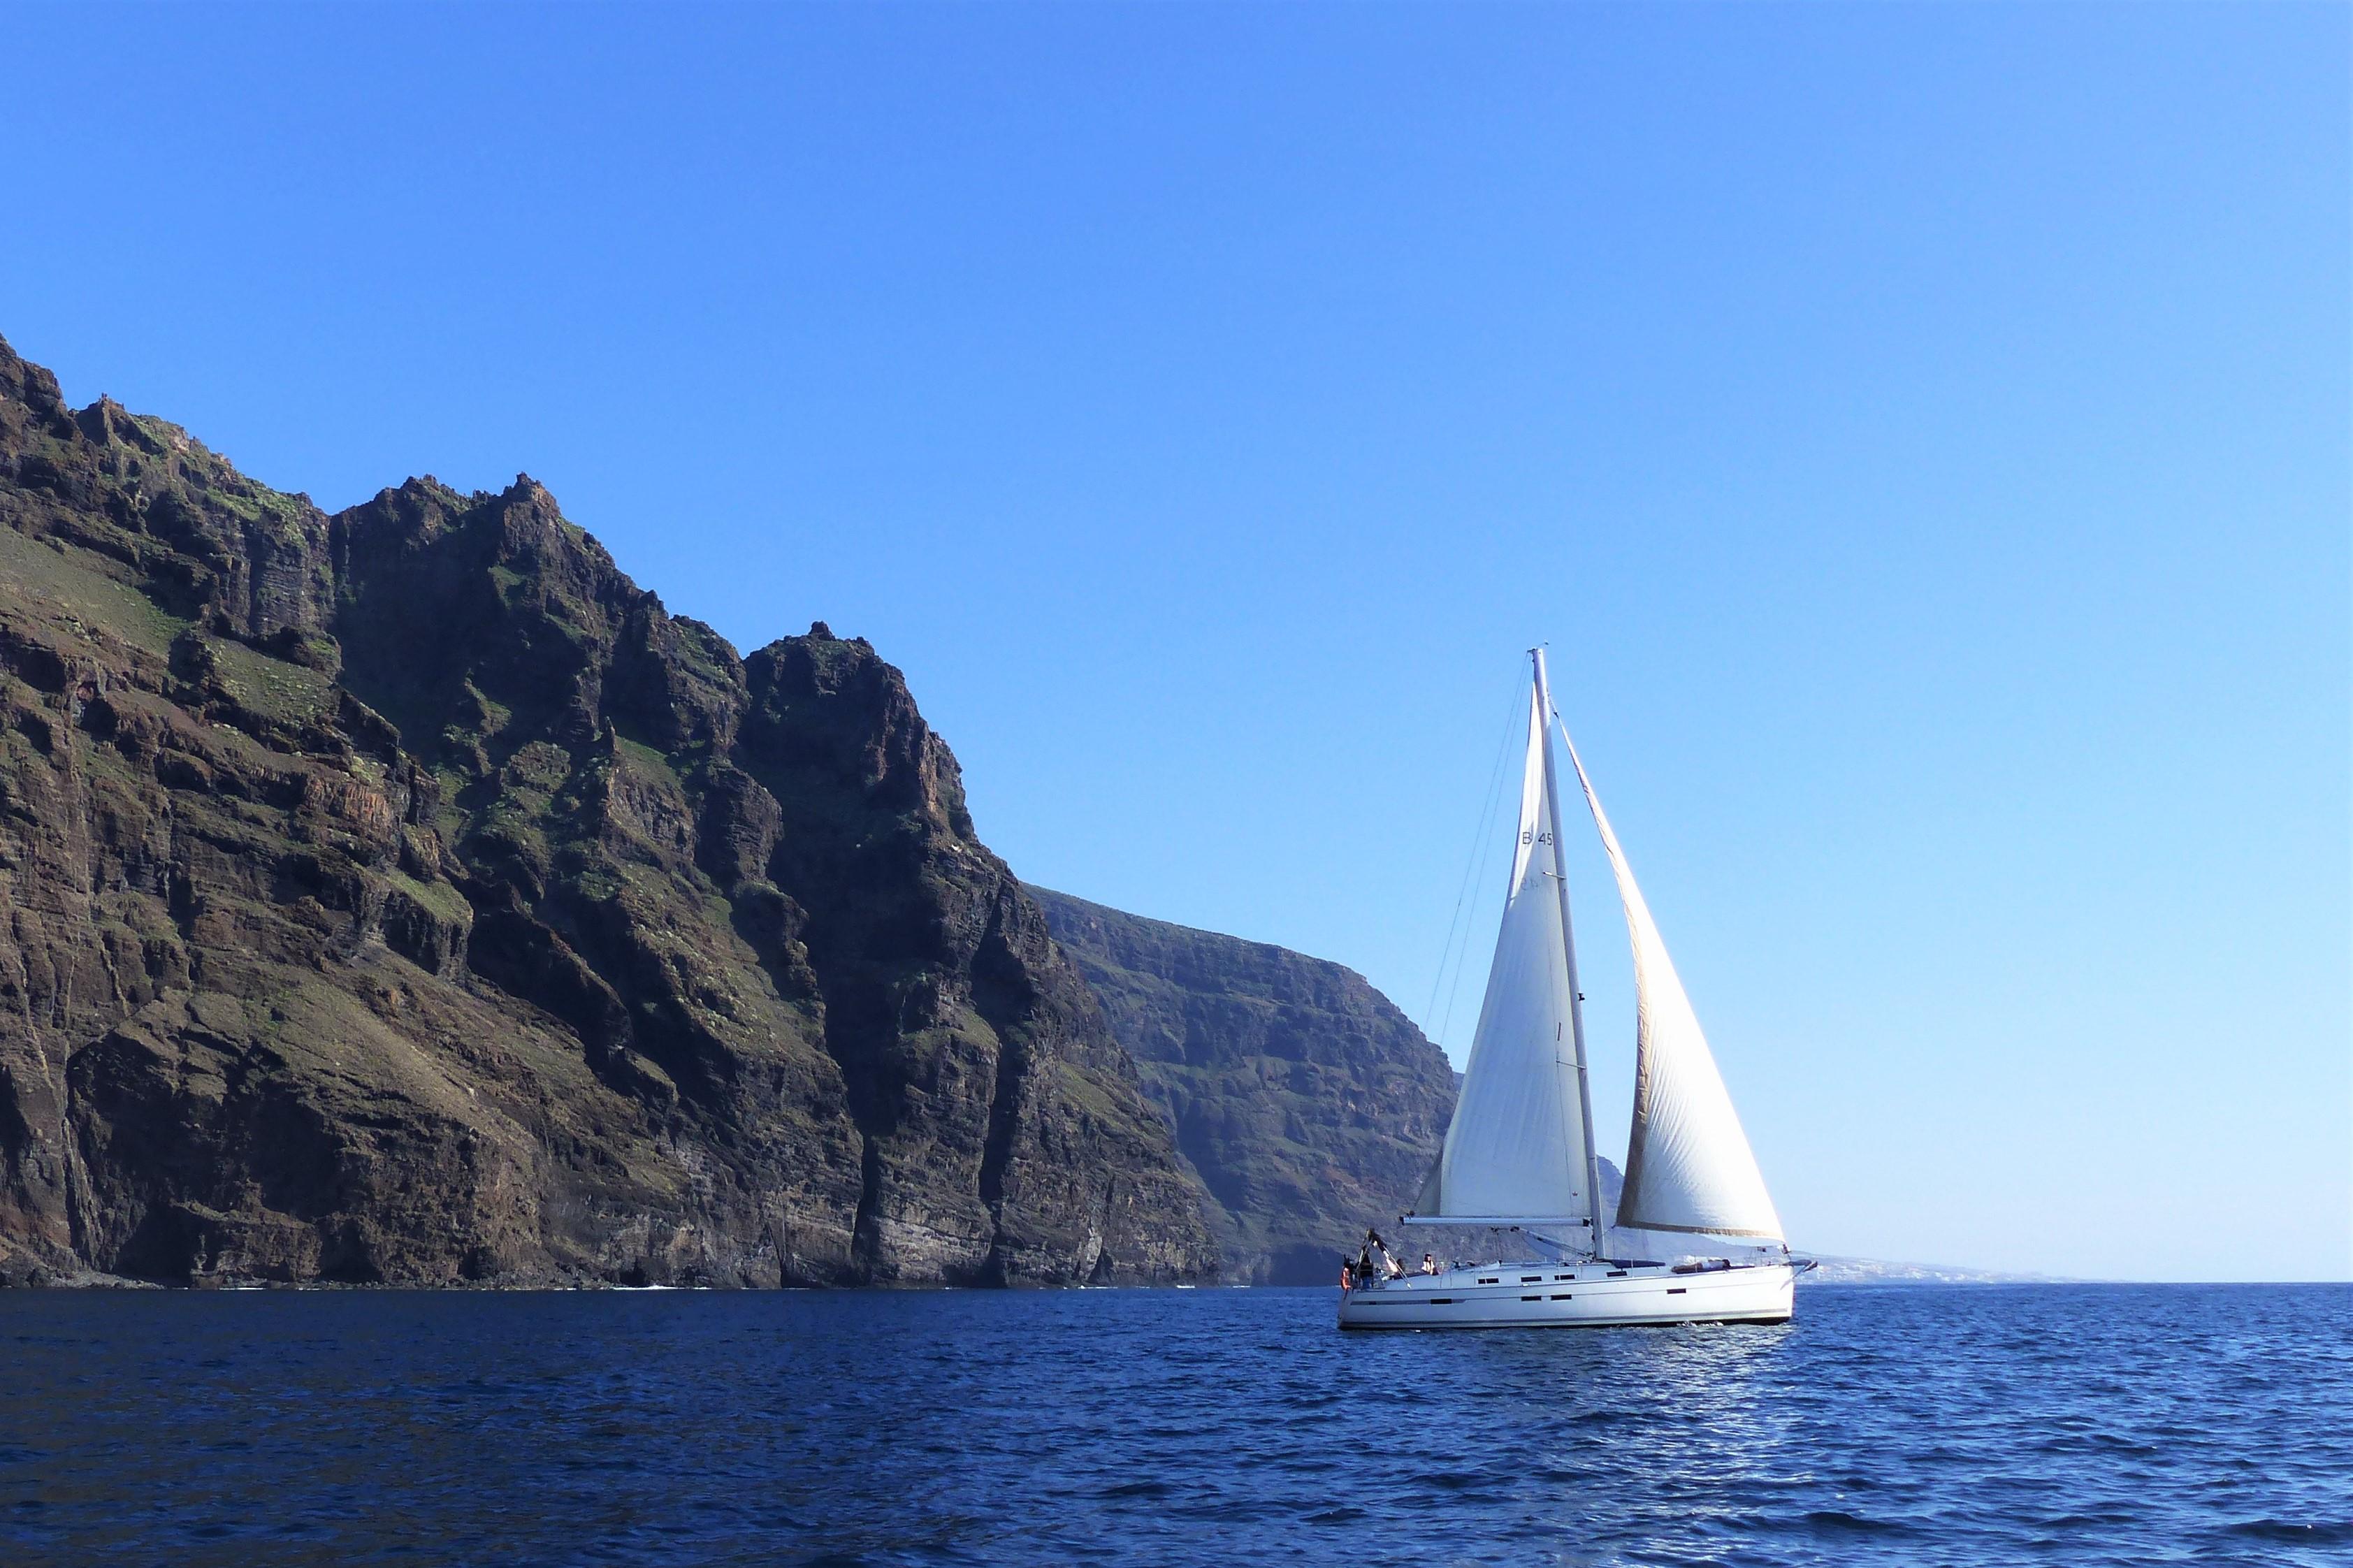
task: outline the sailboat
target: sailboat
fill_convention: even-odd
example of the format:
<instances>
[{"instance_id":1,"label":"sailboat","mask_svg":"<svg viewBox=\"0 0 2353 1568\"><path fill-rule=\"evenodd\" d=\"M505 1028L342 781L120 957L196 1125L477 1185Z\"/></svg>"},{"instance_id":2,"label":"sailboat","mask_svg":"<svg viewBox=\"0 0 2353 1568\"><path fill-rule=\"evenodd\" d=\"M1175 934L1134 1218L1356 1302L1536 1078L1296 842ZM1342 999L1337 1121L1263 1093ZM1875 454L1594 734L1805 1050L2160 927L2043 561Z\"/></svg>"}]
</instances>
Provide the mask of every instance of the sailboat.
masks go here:
<instances>
[{"instance_id":1,"label":"sailboat","mask_svg":"<svg viewBox=\"0 0 2353 1568\"><path fill-rule=\"evenodd\" d=\"M1343 1329L1409 1329L1785 1322L1792 1316L1795 1278L1814 1265L1789 1253L1780 1221L1694 1013L1593 784L1551 703L1544 650L1530 649L1534 678L1510 889L1464 1079L1442 1147L1404 1226L1465 1227L1493 1236L1504 1260L1344 1285L1338 1318ZM1637 992L1636 1085L1627 1163L1613 1227L1604 1214L1568 889L1560 852L1560 817L1552 735L1557 728L1617 882L1630 942Z\"/></svg>"}]
</instances>

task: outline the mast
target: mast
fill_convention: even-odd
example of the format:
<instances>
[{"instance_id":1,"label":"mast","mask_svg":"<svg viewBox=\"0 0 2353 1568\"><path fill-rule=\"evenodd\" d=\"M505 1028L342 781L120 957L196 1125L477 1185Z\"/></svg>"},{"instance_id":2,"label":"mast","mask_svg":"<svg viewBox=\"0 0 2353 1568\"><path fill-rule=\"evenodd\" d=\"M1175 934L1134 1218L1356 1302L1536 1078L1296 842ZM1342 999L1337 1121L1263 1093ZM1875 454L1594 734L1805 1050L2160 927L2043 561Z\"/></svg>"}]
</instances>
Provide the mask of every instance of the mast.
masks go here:
<instances>
[{"instance_id":1,"label":"mast","mask_svg":"<svg viewBox=\"0 0 2353 1568\"><path fill-rule=\"evenodd\" d=\"M1606 1234L1602 1223L1598 1159L1595 1143L1586 1045L1569 904L1551 732L1556 715L1549 698L1547 672L1544 647L1531 648L1537 700L1543 724L1543 768L1546 799L1553 841L1556 884L1570 999L1570 1016L1588 1194L1591 1255L1597 1262L1604 1258Z\"/></svg>"}]
</instances>

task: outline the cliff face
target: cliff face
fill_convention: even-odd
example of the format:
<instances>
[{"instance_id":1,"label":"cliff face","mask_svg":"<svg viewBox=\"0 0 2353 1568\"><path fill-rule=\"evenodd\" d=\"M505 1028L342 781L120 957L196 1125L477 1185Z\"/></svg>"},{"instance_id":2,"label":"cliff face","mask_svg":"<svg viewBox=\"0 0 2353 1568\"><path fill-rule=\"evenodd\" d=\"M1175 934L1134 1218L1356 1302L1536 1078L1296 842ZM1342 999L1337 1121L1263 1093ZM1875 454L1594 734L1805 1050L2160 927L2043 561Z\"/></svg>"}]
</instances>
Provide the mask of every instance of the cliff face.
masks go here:
<instances>
[{"instance_id":1,"label":"cliff face","mask_svg":"<svg viewBox=\"0 0 2353 1568\"><path fill-rule=\"evenodd\" d=\"M252 482L174 427L105 403L69 411L51 375L0 345L0 1279L36 1279L86 1268L164 1279L1011 1283L1198 1278L1216 1268L1198 1190L1038 908L974 833L953 756L924 724L896 669L820 626L742 658L706 626L669 615L527 479L493 496L415 480L335 516Z\"/></svg>"},{"instance_id":2,"label":"cliff face","mask_svg":"<svg viewBox=\"0 0 2353 1568\"><path fill-rule=\"evenodd\" d=\"M1369 1224L1383 1224L1411 1204L1442 1140L1454 1101L1454 1077L1444 1057L1394 1005L1353 971L1280 948L1131 916L1071 897L1032 888L1058 941L1084 973L1175 1132L1179 1148L1208 1189L1228 1279L1256 1283L1327 1284Z\"/></svg>"}]
</instances>

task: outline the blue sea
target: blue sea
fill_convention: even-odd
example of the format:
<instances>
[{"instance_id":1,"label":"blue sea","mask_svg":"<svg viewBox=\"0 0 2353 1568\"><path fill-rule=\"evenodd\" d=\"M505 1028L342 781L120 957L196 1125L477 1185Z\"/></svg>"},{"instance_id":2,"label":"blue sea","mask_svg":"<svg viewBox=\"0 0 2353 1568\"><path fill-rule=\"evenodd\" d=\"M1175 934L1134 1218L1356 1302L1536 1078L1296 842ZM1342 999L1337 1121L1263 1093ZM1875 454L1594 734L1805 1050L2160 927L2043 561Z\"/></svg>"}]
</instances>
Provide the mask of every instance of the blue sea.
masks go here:
<instances>
[{"instance_id":1,"label":"blue sea","mask_svg":"<svg viewBox=\"0 0 2353 1568\"><path fill-rule=\"evenodd\" d=\"M903 1564L1163 1563L2353 1564L2353 1287L1805 1288L1789 1326L1340 1335L1323 1289L999 1293L0 1293L0 1563L34 1563Z\"/></svg>"}]
</instances>

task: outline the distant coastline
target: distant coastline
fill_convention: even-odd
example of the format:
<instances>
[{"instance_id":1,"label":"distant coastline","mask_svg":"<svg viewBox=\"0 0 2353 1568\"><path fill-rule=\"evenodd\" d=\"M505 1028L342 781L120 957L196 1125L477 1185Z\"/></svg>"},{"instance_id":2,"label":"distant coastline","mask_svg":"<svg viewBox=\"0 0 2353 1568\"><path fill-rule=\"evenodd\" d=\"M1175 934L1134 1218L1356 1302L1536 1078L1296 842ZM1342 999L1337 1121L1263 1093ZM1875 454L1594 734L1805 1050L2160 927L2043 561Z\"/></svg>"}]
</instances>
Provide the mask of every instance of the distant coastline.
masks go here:
<instances>
[{"instance_id":1,"label":"distant coastline","mask_svg":"<svg viewBox=\"0 0 2353 1568\"><path fill-rule=\"evenodd\" d=\"M1883 1286L1957 1285L2077 1284L2100 1282L2072 1277L1816 1254L1819 1268L1799 1279L1802 1285L1878 1285Z\"/></svg>"}]
</instances>

